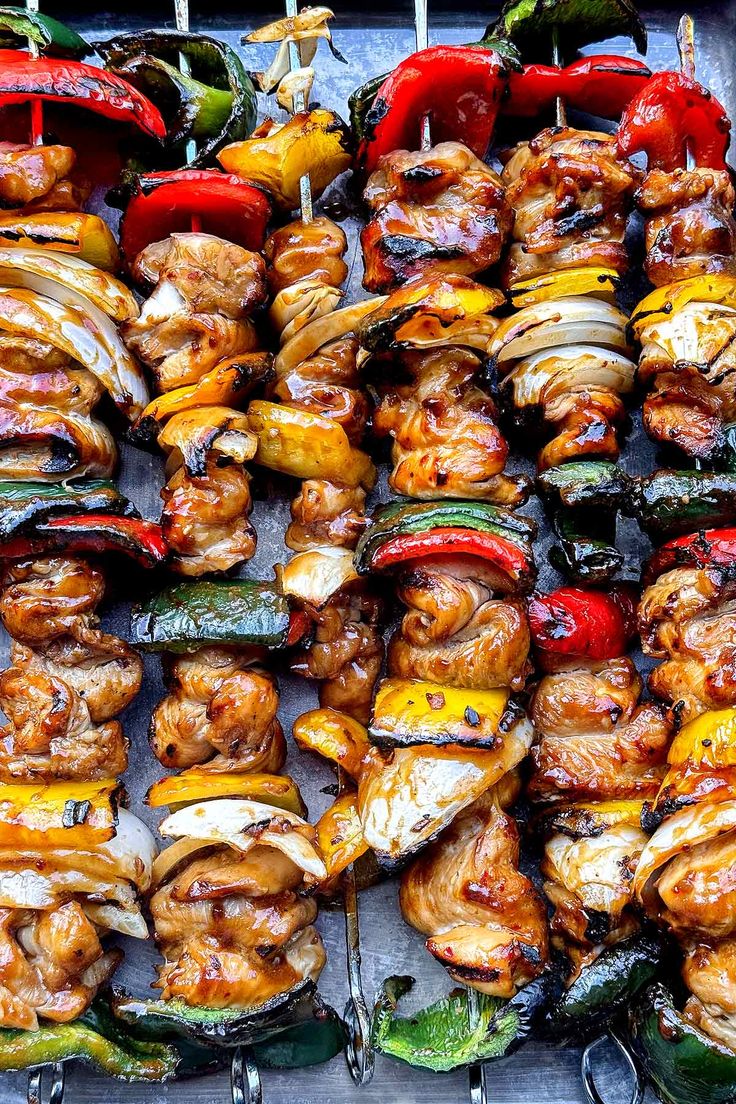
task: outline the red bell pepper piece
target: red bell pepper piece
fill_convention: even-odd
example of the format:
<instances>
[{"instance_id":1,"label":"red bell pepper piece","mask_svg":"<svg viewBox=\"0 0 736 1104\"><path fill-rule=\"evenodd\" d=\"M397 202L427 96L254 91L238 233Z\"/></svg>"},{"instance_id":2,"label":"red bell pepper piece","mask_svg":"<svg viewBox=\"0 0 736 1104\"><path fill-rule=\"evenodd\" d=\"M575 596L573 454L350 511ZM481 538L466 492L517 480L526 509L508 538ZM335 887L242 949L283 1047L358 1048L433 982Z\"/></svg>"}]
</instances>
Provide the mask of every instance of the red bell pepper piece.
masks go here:
<instances>
[{"instance_id":1,"label":"red bell pepper piece","mask_svg":"<svg viewBox=\"0 0 736 1104\"><path fill-rule=\"evenodd\" d=\"M365 136L359 146L356 162L358 168L368 174L375 169L380 157L399 149L419 149L423 116L429 116L433 144L453 140L463 142L481 159L485 154L492 135L507 77L502 61L496 53L481 46L455 46L441 45L414 53L398 65L381 86L365 119Z\"/></svg>"},{"instance_id":2,"label":"red bell pepper piece","mask_svg":"<svg viewBox=\"0 0 736 1104\"><path fill-rule=\"evenodd\" d=\"M509 79L508 93L501 105L501 113L514 116L534 117L552 109L557 97L561 97L567 106L601 118L618 120L633 97L639 94L651 76L651 70L640 60L610 55L596 55L582 58L563 68L555 66L535 64L525 65L521 72L512 72Z\"/></svg>"},{"instance_id":3,"label":"red bell pepper piece","mask_svg":"<svg viewBox=\"0 0 736 1104\"><path fill-rule=\"evenodd\" d=\"M151 242L161 240L173 233L190 231L195 223L201 231L221 237L252 250L260 250L265 240L266 229L271 212L271 203L265 191L237 176L207 169L183 169L170 172L163 171L137 176L121 222L120 239L124 254L130 262Z\"/></svg>"},{"instance_id":4,"label":"red bell pepper piece","mask_svg":"<svg viewBox=\"0 0 736 1104\"><path fill-rule=\"evenodd\" d=\"M86 63L67 59L46 57L35 59L24 51L0 50L0 67L4 71L0 84L0 107L38 101L62 103L88 110L113 121L134 126L149 136L161 140L166 137L166 125L157 107L144 95L122 78Z\"/></svg>"},{"instance_id":5,"label":"red bell pepper piece","mask_svg":"<svg viewBox=\"0 0 736 1104\"><path fill-rule=\"evenodd\" d=\"M594 660L612 659L625 654L629 642L636 630L636 614L634 596L625 588L613 588L610 593L597 590L585 590L573 587L562 587L547 595L531 597L528 608L529 623L533 643L540 652L568 658L579 656Z\"/></svg>"},{"instance_id":6,"label":"red bell pepper piece","mask_svg":"<svg viewBox=\"0 0 736 1104\"><path fill-rule=\"evenodd\" d=\"M159 524L142 519L105 514L89 514L55 518L35 527L33 534L16 538L0 546L0 558L15 559L37 554L53 549L63 549L73 552L89 552L99 554L107 552L123 553L145 567L151 568L163 564L168 557L169 549Z\"/></svg>"},{"instance_id":7,"label":"red bell pepper piece","mask_svg":"<svg viewBox=\"0 0 736 1104\"><path fill-rule=\"evenodd\" d=\"M645 566L644 581L646 585L652 582L660 575L674 568L686 566L702 567L715 566L736 569L736 528L728 528L704 530L671 540L656 551Z\"/></svg>"},{"instance_id":8,"label":"red bell pepper piece","mask_svg":"<svg viewBox=\"0 0 736 1104\"><path fill-rule=\"evenodd\" d=\"M295 645L305 637L309 631L312 625L312 621L306 612L299 610L290 610L289 626L285 646L289 647Z\"/></svg>"},{"instance_id":9,"label":"red bell pepper piece","mask_svg":"<svg viewBox=\"0 0 736 1104\"><path fill-rule=\"evenodd\" d=\"M724 108L710 92L697 82L681 73L667 71L656 73L629 105L621 120L618 132L618 149L625 157L644 151L648 159L648 168L672 172L686 167L688 151L697 168L726 169L725 157L730 141L730 121Z\"/></svg>"},{"instance_id":10,"label":"red bell pepper piece","mask_svg":"<svg viewBox=\"0 0 736 1104\"><path fill-rule=\"evenodd\" d=\"M373 555L372 568L377 571L384 570L406 561L437 555L474 555L491 562L505 573L516 583L526 578L530 571L529 560L523 549L510 540L492 533L458 527L438 527L424 532L400 534L384 543Z\"/></svg>"}]
</instances>

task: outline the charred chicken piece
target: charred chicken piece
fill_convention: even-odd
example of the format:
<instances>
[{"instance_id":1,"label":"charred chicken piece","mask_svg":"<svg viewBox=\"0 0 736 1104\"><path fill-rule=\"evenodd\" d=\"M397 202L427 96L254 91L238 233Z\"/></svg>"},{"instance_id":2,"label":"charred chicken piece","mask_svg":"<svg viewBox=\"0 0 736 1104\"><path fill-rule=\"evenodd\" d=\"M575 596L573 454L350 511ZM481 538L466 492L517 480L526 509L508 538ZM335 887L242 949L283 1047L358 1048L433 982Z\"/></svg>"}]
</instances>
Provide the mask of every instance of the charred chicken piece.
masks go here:
<instances>
[{"instance_id":1,"label":"charred chicken piece","mask_svg":"<svg viewBox=\"0 0 736 1104\"><path fill-rule=\"evenodd\" d=\"M427 151L397 150L380 158L378 169L370 176L363 194L371 216L360 236L365 260L364 287L373 292L389 291L411 277L429 271L444 271L471 276L485 271L498 261L512 225L512 215L500 177L461 143L445 142Z\"/></svg>"},{"instance_id":2,"label":"charred chicken piece","mask_svg":"<svg viewBox=\"0 0 736 1104\"><path fill-rule=\"evenodd\" d=\"M563 269L598 266L624 273L628 267L628 258L624 243L626 224L637 181L637 171L632 164L616 158L615 135L569 128L550 128L516 147L507 160L501 178L514 214L513 241L504 268L504 284L508 287L525 280Z\"/></svg>"},{"instance_id":3,"label":"charred chicken piece","mask_svg":"<svg viewBox=\"0 0 736 1104\"><path fill-rule=\"evenodd\" d=\"M256 535L249 518L252 508L249 474L240 465L220 466L218 461L210 458L205 461L204 471L199 475L189 474L183 466L177 470L160 493L164 503L161 519L162 528L168 543L174 552L174 566L181 575L197 576L211 572L223 572L253 557L256 546Z\"/></svg>"},{"instance_id":4,"label":"charred chicken piece","mask_svg":"<svg viewBox=\"0 0 736 1104\"><path fill-rule=\"evenodd\" d=\"M208 647L178 658L169 658L165 678L169 692L154 710L151 726L151 742L154 753L165 767L179 769L200 764L213 771L246 771L275 772L284 764L286 749L282 728L276 716L279 702L278 690L274 678L258 665L260 654L255 650Z\"/></svg>"}]
</instances>

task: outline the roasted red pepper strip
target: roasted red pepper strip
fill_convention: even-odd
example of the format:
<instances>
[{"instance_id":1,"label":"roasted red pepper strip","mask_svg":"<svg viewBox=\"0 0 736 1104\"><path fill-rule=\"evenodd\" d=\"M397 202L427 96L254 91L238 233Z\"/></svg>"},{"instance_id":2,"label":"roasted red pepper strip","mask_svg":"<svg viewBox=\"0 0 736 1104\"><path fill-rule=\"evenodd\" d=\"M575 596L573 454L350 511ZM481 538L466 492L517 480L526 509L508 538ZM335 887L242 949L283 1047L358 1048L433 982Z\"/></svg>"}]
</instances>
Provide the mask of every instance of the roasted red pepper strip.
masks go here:
<instances>
[{"instance_id":1,"label":"roasted red pepper strip","mask_svg":"<svg viewBox=\"0 0 736 1104\"><path fill-rule=\"evenodd\" d=\"M631 100L645 87L651 75L650 69L641 61L613 55L596 55L582 58L564 68L548 65L535 64L525 65L521 72L512 72L509 79L508 93L501 105L502 114L533 117L552 109L556 98L561 97L567 106L601 118L618 120Z\"/></svg>"},{"instance_id":2,"label":"roasted red pepper strip","mask_svg":"<svg viewBox=\"0 0 736 1104\"><path fill-rule=\"evenodd\" d=\"M579 656L595 660L611 659L625 654L636 627L635 602L631 592L624 588L615 588L609 593L597 590L587 590L571 587L563 587L547 595L531 597L528 608L530 631L534 645L540 652L565 657Z\"/></svg>"},{"instance_id":3,"label":"roasted red pepper strip","mask_svg":"<svg viewBox=\"0 0 736 1104\"><path fill-rule=\"evenodd\" d=\"M382 84L365 119L364 130L366 136L360 143L356 161L357 167L368 174L375 168L381 156L399 149L420 149L421 119L429 115L433 144L451 140L463 142L479 157L483 157L490 142L507 78L503 63L495 52L479 46L453 46L441 45L417 52L401 62Z\"/></svg>"},{"instance_id":4,"label":"roasted red pepper strip","mask_svg":"<svg viewBox=\"0 0 736 1104\"><path fill-rule=\"evenodd\" d=\"M16 538L0 546L0 558L15 559L54 549L95 553L116 552L125 554L145 567L154 567L166 562L169 550L160 526L147 520L104 514L87 514L77 516L56 518L36 526L32 534Z\"/></svg>"},{"instance_id":5,"label":"roasted red pepper strip","mask_svg":"<svg viewBox=\"0 0 736 1104\"><path fill-rule=\"evenodd\" d=\"M86 109L116 122L135 126L149 136L162 140L166 137L166 125L157 107L134 87L118 76L86 63L66 59L45 57L36 60L23 51L0 50L0 68L4 72L0 82L0 107L16 104L41 101L63 103Z\"/></svg>"},{"instance_id":6,"label":"roasted red pepper strip","mask_svg":"<svg viewBox=\"0 0 736 1104\"><path fill-rule=\"evenodd\" d=\"M518 545L507 539L491 533L456 527L440 527L423 532L401 534L387 541L374 553L372 565L375 571L385 570L399 563L424 557L442 555L473 555L492 562L509 576L512 581L517 582L529 575L530 567L528 556Z\"/></svg>"},{"instance_id":7,"label":"roasted red pepper strip","mask_svg":"<svg viewBox=\"0 0 736 1104\"><path fill-rule=\"evenodd\" d=\"M270 200L264 191L236 176L215 170L184 169L171 172L157 172L136 177L121 223L120 238L124 254L131 262L150 242L162 240L173 233L191 231L193 217L201 230L253 250L262 248L271 211Z\"/></svg>"},{"instance_id":8,"label":"roasted red pepper strip","mask_svg":"<svg viewBox=\"0 0 736 1104\"><path fill-rule=\"evenodd\" d=\"M304 638L310 629L312 624L310 617L303 611L293 609L290 613L288 634L285 642L285 646L293 646Z\"/></svg>"},{"instance_id":9,"label":"roasted red pepper strip","mask_svg":"<svg viewBox=\"0 0 736 1104\"><path fill-rule=\"evenodd\" d=\"M730 121L724 107L705 87L680 73L667 71L655 74L630 104L622 117L618 132L618 150L625 157L644 151L648 159L648 168L672 172L686 167L688 152L697 168L726 169L725 155L730 142Z\"/></svg>"},{"instance_id":10,"label":"roasted red pepper strip","mask_svg":"<svg viewBox=\"0 0 736 1104\"><path fill-rule=\"evenodd\" d=\"M712 565L736 569L736 528L725 528L704 530L669 541L656 551L645 567L644 580L646 586L663 573L677 567L686 566L707 567Z\"/></svg>"}]
</instances>

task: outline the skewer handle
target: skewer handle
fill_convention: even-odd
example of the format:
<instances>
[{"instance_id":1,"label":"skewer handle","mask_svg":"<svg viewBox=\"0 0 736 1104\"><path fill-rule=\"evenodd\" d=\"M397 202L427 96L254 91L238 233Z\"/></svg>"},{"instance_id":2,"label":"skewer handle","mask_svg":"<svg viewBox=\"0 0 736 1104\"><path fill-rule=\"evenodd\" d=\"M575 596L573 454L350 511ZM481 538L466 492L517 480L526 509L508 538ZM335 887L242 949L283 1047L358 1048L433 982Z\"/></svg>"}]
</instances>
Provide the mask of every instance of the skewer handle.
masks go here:
<instances>
[{"instance_id":1,"label":"skewer handle","mask_svg":"<svg viewBox=\"0 0 736 1104\"><path fill-rule=\"evenodd\" d=\"M602 1044L612 1041L616 1045L626 1061L634 1081L633 1091L630 1104L643 1104L645 1093L645 1085L634 1058L626 1043L612 1030L606 1034L600 1036L589 1043L584 1050L581 1061L581 1072L586 1101L590 1104L607 1104L599 1092L595 1080L593 1070L593 1054Z\"/></svg>"},{"instance_id":2,"label":"skewer handle","mask_svg":"<svg viewBox=\"0 0 736 1104\"><path fill-rule=\"evenodd\" d=\"M49 1070L51 1078L48 1097L48 1104L63 1104L65 1084L65 1066L59 1062L30 1071L28 1077L26 1100L28 1104L45 1104L43 1093L43 1075L45 1070Z\"/></svg>"},{"instance_id":3,"label":"skewer handle","mask_svg":"<svg viewBox=\"0 0 736 1104\"><path fill-rule=\"evenodd\" d=\"M236 1047L232 1054L230 1070L230 1080L232 1104L263 1104L262 1083L258 1069L252 1059L250 1052L242 1047Z\"/></svg>"}]
</instances>

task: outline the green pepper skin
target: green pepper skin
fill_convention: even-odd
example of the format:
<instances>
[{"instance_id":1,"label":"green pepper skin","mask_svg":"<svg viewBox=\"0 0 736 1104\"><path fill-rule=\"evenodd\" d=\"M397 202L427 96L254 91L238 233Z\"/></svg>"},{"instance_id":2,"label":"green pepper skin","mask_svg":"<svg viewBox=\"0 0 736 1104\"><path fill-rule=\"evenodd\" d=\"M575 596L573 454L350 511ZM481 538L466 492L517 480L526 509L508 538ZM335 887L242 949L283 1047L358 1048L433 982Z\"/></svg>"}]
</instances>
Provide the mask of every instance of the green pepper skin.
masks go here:
<instances>
[{"instance_id":1,"label":"green pepper skin","mask_svg":"<svg viewBox=\"0 0 736 1104\"><path fill-rule=\"evenodd\" d=\"M124 1081L161 1081L172 1077L179 1067L180 1056L176 1048L163 1042L153 1042L135 1038L125 1026L115 1021L104 1002L99 998L79 1020L66 1024L42 1024L37 1031L29 1031L5 1029L0 1030L0 1070L4 1072L21 1070L50 1063L78 1059L111 1076Z\"/></svg>"},{"instance_id":2,"label":"green pepper skin","mask_svg":"<svg viewBox=\"0 0 736 1104\"><path fill-rule=\"evenodd\" d=\"M196 650L206 645L258 645L270 648L284 647L289 631L290 619L287 599L275 585L247 580L204 580L196 582L185 582L166 588L143 604L134 607L131 615L130 642L146 651L166 651L180 653Z\"/></svg>"},{"instance_id":3,"label":"green pepper skin","mask_svg":"<svg viewBox=\"0 0 736 1104\"><path fill-rule=\"evenodd\" d=\"M255 88L236 52L225 43L207 36L171 30L130 32L94 44L108 68L128 80L161 106L162 101L167 123L169 145L179 148L189 139L200 139L197 155L187 166L195 169L211 164L215 155L225 144L247 138L256 126L257 105ZM189 78L179 73L178 60L180 52L188 60L191 70Z\"/></svg>"},{"instance_id":4,"label":"green pepper skin","mask_svg":"<svg viewBox=\"0 0 736 1104\"><path fill-rule=\"evenodd\" d=\"M92 513L118 514L137 517L137 512L130 502L112 482L103 480L88 480L63 484L41 484L0 481L0 544L5 542L53 516Z\"/></svg>"},{"instance_id":5,"label":"green pepper skin","mask_svg":"<svg viewBox=\"0 0 736 1104\"><path fill-rule=\"evenodd\" d=\"M663 539L703 528L716 528L733 523L736 518L736 474L700 471L680 471L668 469L660 469L648 476L632 481L632 510L641 528L653 539Z\"/></svg>"},{"instance_id":6,"label":"green pepper skin","mask_svg":"<svg viewBox=\"0 0 736 1104\"><path fill-rule=\"evenodd\" d=\"M342 1051L346 1042L346 1033L344 1024L334 1009L321 1003L315 1010L314 1018L294 1026L266 1041L253 1046L252 1051L256 1065L261 1068L286 1069L304 1068L325 1063Z\"/></svg>"},{"instance_id":7,"label":"green pepper skin","mask_svg":"<svg viewBox=\"0 0 736 1104\"><path fill-rule=\"evenodd\" d=\"M580 461L548 469L537 476L537 489L553 510L553 524L560 542L550 550L550 563L574 582L588 584L598 584L611 581L623 565L623 557L614 545L617 510L628 510L631 480L616 464L606 461Z\"/></svg>"},{"instance_id":8,"label":"green pepper skin","mask_svg":"<svg viewBox=\"0 0 736 1104\"><path fill-rule=\"evenodd\" d=\"M660 967L665 949L663 941L655 935L638 933L604 950L592 963L585 967L548 1013L546 1019L546 1028L554 1037L564 1039L587 1037L599 1032L602 1026L638 992L654 979Z\"/></svg>"},{"instance_id":9,"label":"green pepper skin","mask_svg":"<svg viewBox=\"0 0 736 1104\"><path fill-rule=\"evenodd\" d=\"M92 48L80 35L52 17L40 13L4 5L0 10L0 49L26 49L28 39L34 42L41 53L53 56L78 59L92 53Z\"/></svg>"},{"instance_id":10,"label":"green pepper skin","mask_svg":"<svg viewBox=\"0 0 736 1104\"><path fill-rule=\"evenodd\" d=\"M609 509L618 509L628 502L630 479L617 465L609 461L581 461L550 468L538 474L536 481L539 492L551 503L569 509L594 506Z\"/></svg>"},{"instance_id":11,"label":"green pepper skin","mask_svg":"<svg viewBox=\"0 0 736 1104\"><path fill-rule=\"evenodd\" d=\"M647 32L642 20L630 0L566 0L506 0L495 24L488 27L483 38L509 39L520 49L536 58L548 51L551 37L557 30L565 50L574 51L585 45L618 35L623 35L632 38L639 52L645 55L647 47Z\"/></svg>"},{"instance_id":12,"label":"green pepper skin","mask_svg":"<svg viewBox=\"0 0 736 1104\"><path fill-rule=\"evenodd\" d=\"M288 992L276 996L255 1010L230 1009L212 1009L193 1007L178 999L166 1001L138 999L116 990L113 1000L114 1015L135 1029L136 1033L148 1039L167 1040L182 1038L201 1044L216 1046L254 1045L266 1042L273 1037L302 1023L309 1023L324 1007L316 993L314 981L306 980Z\"/></svg>"},{"instance_id":13,"label":"green pepper skin","mask_svg":"<svg viewBox=\"0 0 736 1104\"><path fill-rule=\"evenodd\" d=\"M684 1020L675 1006L672 995L663 984L655 984L645 991L630 1011L629 1020L630 1039L643 1071L660 1099L667 1104L733 1104L736 1099L736 1052L711 1039L693 1025Z\"/></svg>"},{"instance_id":14,"label":"green pepper skin","mask_svg":"<svg viewBox=\"0 0 736 1104\"><path fill-rule=\"evenodd\" d=\"M371 79L353 91L348 100L349 114L351 130L357 144L370 136L366 124L366 118L373 105L377 94L381 86L390 74L385 73Z\"/></svg>"},{"instance_id":15,"label":"green pepper skin","mask_svg":"<svg viewBox=\"0 0 736 1104\"><path fill-rule=\"evenodd\" d=\"M587 584L600 584L611 581L622 568L625 558L611 542L586 535L579 531L580 514L566 514L559 512L554 517L554 527L560 542L550 550L549 559L553 566L575 582Z\"/></svg>"},{"instance_id":16,"label":"green pepper skin","mask_svg":"<svg viewBox=\"0 0 736 1104\"><path fill-rule=\"evenodd\" d=\"M482 532L489 532L512 541L532 556L531 544L537 532L536 522L493 505L472 501L446 501L413 503L408 500L401 500L380 508L374 516L374 523L361 537L355 550L355 566L358 574L370 574L373 569L373 559L377 551L385 542L403 534L426 532L435 528L446 527L466 528Z\"/></svg>"}]
</instances>

